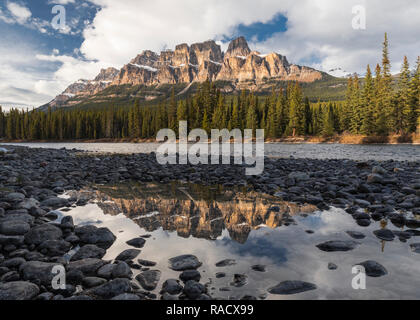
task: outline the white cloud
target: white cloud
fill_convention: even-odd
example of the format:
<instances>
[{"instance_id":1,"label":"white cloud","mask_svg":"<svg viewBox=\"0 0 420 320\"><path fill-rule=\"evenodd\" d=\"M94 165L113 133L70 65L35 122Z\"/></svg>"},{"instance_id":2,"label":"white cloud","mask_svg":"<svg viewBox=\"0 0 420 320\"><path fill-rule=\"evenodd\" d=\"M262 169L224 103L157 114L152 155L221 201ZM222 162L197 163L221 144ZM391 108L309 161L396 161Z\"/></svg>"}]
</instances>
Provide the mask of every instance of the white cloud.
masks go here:
<instances>
[{"instance_id":1,"label":"white cloud","mask_svg":"<svg viewBox=\"0 0 420 320\"><path fill-rule=\"evenodd\" d=\"M257 22L268 22L278 13L282 13L288 18L288 31L275 34L264 42L256 42L249 38L253 47L261 51L277 51L287 55L291 61L321 68L326 71L338 67L351 71L362 72L368 63L373 65L380 61L381 47L384 32L388 32L391 43L391 57L393 61L393 71L398 72L403 55L408 54L410 61L415 61L420 45L420 38L416 35L420 27L420 2L412 0L404 0L397 2L389 0L345 0L339 2L328 0L266 0L258 2L251 0L238 1L220 0L210 1L182 0L171 2L162 0L148 1L127 0L123 1L101 0L91 0L102 7L90 27L86 28L84 32L85 40L80 50L88 58L102 61L114 66L120 66L144 49L160 50L166 47L172 48L182 42L192 43L231 34L239 23L247 25ZM367 30L352 30L352 6L365 4L367 12ZM313 64L314 56L319 61Z\"/></svg>"},{"instance_id":2,"label":"white cloud","mask_svg":"<svg viewBox=\"0 0 420 320\"><path fill-rule=\"evenodd\" d=\"M249 39L251 48L265 53L273 51L286 55L291 62L312 66L326 71L339 67L350 72L363 73L368 62L373 69L375 64L381 60L381 46L384 32L389 32L391 59L394 72L398 73L403 55L407 55L412 64L420 53L420 39L417 34L420 29L420 2L415 0L401 0L397 2L390 0L343 0L339 2L331 0L264 0L260 1L246 0L239 2L235 0L182 0L174 1L156 0L152 1L128 0L123 1L107 0L91 0L91 2L101 7L91 24L86 24L83 31L84 43L74 51L85 59L61 56L56 53L49 55L38 55L39 61L52 63L60 66L49 80L38 81L32 88L36 92L47 94L52 98L73 81L79 78L92 78L98 73L100 68L108 66L121 67L144 49L159 51L164 48L172 48L177 44L185 42L190 44L211 39L221 40L224 35L232 35L239 24L248 25L257 22L267 23L280 12L288 18L286 32L275 33L265 41L259 42L254 39ZM367 30L352 30L352 6L365 4L367 12ZM51 3L64 4L73 3L73 0L51 0ZM0 12L0 20L12 18ZM25 14L22 10L19 19L25 19ZM34 20L28 16L26 11L26 19ZM222 48L227 49L225 43Z\"/></svg>"},{"instance_id":3,"label":"white cloud","mask_svg":"<svg viewBox=\"0 0 420 320\"><path fill-rule=\"evenodd\" d=\"M26 7L18 3L10 2L7 3L7 8L19 24L24 24L32 15L31 11Z\"/></svg>"}]
</instances>

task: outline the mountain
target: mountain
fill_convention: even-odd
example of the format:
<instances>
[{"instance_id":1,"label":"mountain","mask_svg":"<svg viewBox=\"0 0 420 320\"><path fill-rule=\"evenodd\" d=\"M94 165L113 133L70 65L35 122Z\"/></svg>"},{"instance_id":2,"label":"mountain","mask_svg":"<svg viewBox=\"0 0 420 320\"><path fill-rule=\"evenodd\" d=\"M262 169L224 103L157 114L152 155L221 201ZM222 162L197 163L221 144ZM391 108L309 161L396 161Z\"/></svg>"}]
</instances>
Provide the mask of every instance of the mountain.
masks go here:
<instances>
[{"instance_id":1,"label":"mountain","mask_svg":"<svg viewBox=\"0 0 420 320\"><path fill-rule=\"evenodd\" d=\"M341 78L348 78L353 77L356 75L360 78L363 76L359 74L354 72L352 73L344 70L340 67L336 67L338 68L334 68L328 71L328 74L334 77Z\"/></svg>"},{"instance_id":2,"label":"mountain","mask_svg":"<svg viewBox=\"0 0 420 320\"><path fill-rule=\"evenodd\" d=\"M229 92L244 89L259 91L281 81L296 81L304 83L310 83L330 77L326 74L311 68L289 63L286 57L276 53L272 53L263 55L256 51L251 51L245 38L240 37L230 42L226 53L222 52L221 47L212 40L201 43L176 45L175 50L165 50L159 54L149 50L143 51L119 70L113 68L103 69L94 80L80 80L72 84L62 93L44 107L60 107L77 105L99 96L101 101L105 102L119 95L127 95L145 100L153 100L162 95L162 89L167 90L168 85L178 85L178 93L185 93L195 84L209 80L221 84L222 91ZM139 90L142 90L147 93L139 94Z\"/></svg>"}]
</instances>

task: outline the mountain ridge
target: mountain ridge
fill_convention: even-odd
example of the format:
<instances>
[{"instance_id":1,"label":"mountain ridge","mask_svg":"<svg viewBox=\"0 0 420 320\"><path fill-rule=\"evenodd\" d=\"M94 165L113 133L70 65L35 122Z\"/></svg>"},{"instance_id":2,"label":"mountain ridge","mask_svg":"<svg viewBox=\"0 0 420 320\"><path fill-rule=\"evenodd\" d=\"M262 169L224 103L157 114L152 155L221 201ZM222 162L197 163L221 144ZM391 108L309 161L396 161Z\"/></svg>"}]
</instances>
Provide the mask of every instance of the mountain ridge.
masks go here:
<instances>
[{"instance_id":1,"label":"mountain ridge","mask_svg":"<svg viewBox=\"0 0 420 320\"><path fill-rule=\"evenodd\" d=\"M194 83L200 83L206 80L224 82L230 84L221 90L226 92L245 89L258 91L261 86L269 82L288 81L295 81L305 83L311 83L324 78L326 74L312 68L289 63L286 57L274 52L264 55L250 49L245 37L239 37L231 41L226 52L222 51L220 46L212 39L201 43L188 44L184 43L177 45L174 50L165 50L159 54L150 50L144 50L119 70L115 68L102 69L98 75L92 80L81 79L72 84L50 102L40 108L52 107L52 108L73 106L84 101L110 87L138 86L155 87L166 85L185 84L184 92ZM157 96L149 95L144 100L153 100Z\"/></svg>"}]
</instances>

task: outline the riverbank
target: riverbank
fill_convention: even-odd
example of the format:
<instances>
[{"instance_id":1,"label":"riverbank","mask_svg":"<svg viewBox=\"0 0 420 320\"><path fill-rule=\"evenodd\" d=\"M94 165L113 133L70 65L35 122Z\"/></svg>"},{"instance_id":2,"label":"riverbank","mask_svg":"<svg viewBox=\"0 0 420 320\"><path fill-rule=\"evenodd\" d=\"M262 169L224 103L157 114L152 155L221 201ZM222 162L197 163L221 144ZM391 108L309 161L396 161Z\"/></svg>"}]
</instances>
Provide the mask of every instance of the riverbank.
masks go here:
<instances>
[{"instance_id":1,"label":"riverbank","mask_svg":"<svg viewBox=\"0 0 420 320\"><path fill-rule=\"evenodd\" d=\"M138 257L139 249L147 242L147 238L136 238L129 242L133 249L124 250L115 261L103 261L102 257L115 240L115 235L105 228L97 228L93 226L75 226L71 218L67 217L57 220L71 206L83 206L87 200L76 196L66 199L60 196L65 192L102 184L112 184L133 181L144 183L153 181L165 184L174 181L180 181L208 185L221 185L227 188L243 187L261 193L270 194L281 200L301 204L311 204L321 210L326 210L331 206L345 209L359 226L368 226L375 221L388 221L397 226L406 226L412 232L398 233L383 228L377 236L391 241L395 238L405 239L417 234L420 222L420 162L417 158L410 162L301 159L278 159L266 158L264 173L259 176L246 176L244 165L170 165L164 166L156 163L155 154L105 155L93 155L75 150L53 149L33 149L16 146L3 146L9 151L0 153L0 299L39 299L43 300L80 299L212 299L211 295L205 286L199 282L200 276L196 270L201 264L197 257L191 256L174 257L170 262L174 270L181 272L180 279L169 279L163 284L161 296L151 293L160 281L160 270L149 270L150 266L133 262ZM55 289L51 287L53 275L51 270L59 264L66 270L67 285L65 289ZM350 250L355 246L354 241L339 241L320 245L320 250L331 251L343 249ZM416 253L420 253L420 244L416 243L406 246ZM314 290L314 285L295 282L304 290ZM134 268L140 268L141 274L133 279ZM288 294L287 285L283 284L279 290ZM237 282L244 279L238 274ZM273 212L279 209L272 207Z\"/></svg>"},{"instance_id":2,"label":"riverbank","mask_svg":"<svg viewBox=\"0 0 420 320\"><path fill-rule=\"evenodd\" d=\"M413 134L409 135L371 136L359 135L344 134L342 135L335 135L331 137L311 136L307 136L287 137L275 139L269 138L265 138L265 143L276 143L299 144L355 144L359 145L380 144L407 144L420 145L420 135ZM152 138L143 139L135 138L125 138L121 139L106 138L102 139L83 139L61 140L21 140L23 139L16 140L0 139L0 144L3 143L156 143L156 139Z\"/></svg>"}]
</instances>

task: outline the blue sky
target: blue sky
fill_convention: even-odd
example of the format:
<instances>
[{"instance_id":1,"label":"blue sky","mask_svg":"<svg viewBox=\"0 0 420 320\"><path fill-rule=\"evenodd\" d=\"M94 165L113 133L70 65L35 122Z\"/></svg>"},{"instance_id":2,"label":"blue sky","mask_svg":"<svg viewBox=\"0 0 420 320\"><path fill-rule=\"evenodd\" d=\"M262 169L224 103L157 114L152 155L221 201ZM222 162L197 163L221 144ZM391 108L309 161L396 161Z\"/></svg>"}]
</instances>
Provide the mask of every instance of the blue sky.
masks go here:
<instances>
[{"instance_id":1,"label":"blue sky","mask_svg":"<svg viewBox=\"0 0 420 320\"><path fill-rule=\"evenodd\" d=\"M326 71L339 67L349 72L362 72L368 63L372 65L379 61L382 38L385 31L390 34L393 71L397 73L404 53L412 64L420 53L420 40L417 33L420 28L420 2L415 0L402 0L397 3L390 0L342 0L339 5L334 0L262 0L258 2L251 0L236 1L232 0L153 0L85 0L0 0L0 105L30 107L46 103L72 83L80 78L93 78L102 67L112 66L120 68L142 50L147 49L158 51L184 42L191 43L214 39L226 50L229 40L241 35L246 37L252 50L268 53L273 51L286 55L291 62L307 65ZM366 8L367 30L354 30L351 25L353 17L352 8L360 3ZM51 23L54 16L51 11L56 4L64 5L66 16L66 29L55 30Z\"/></svg>"}]
</instances>

